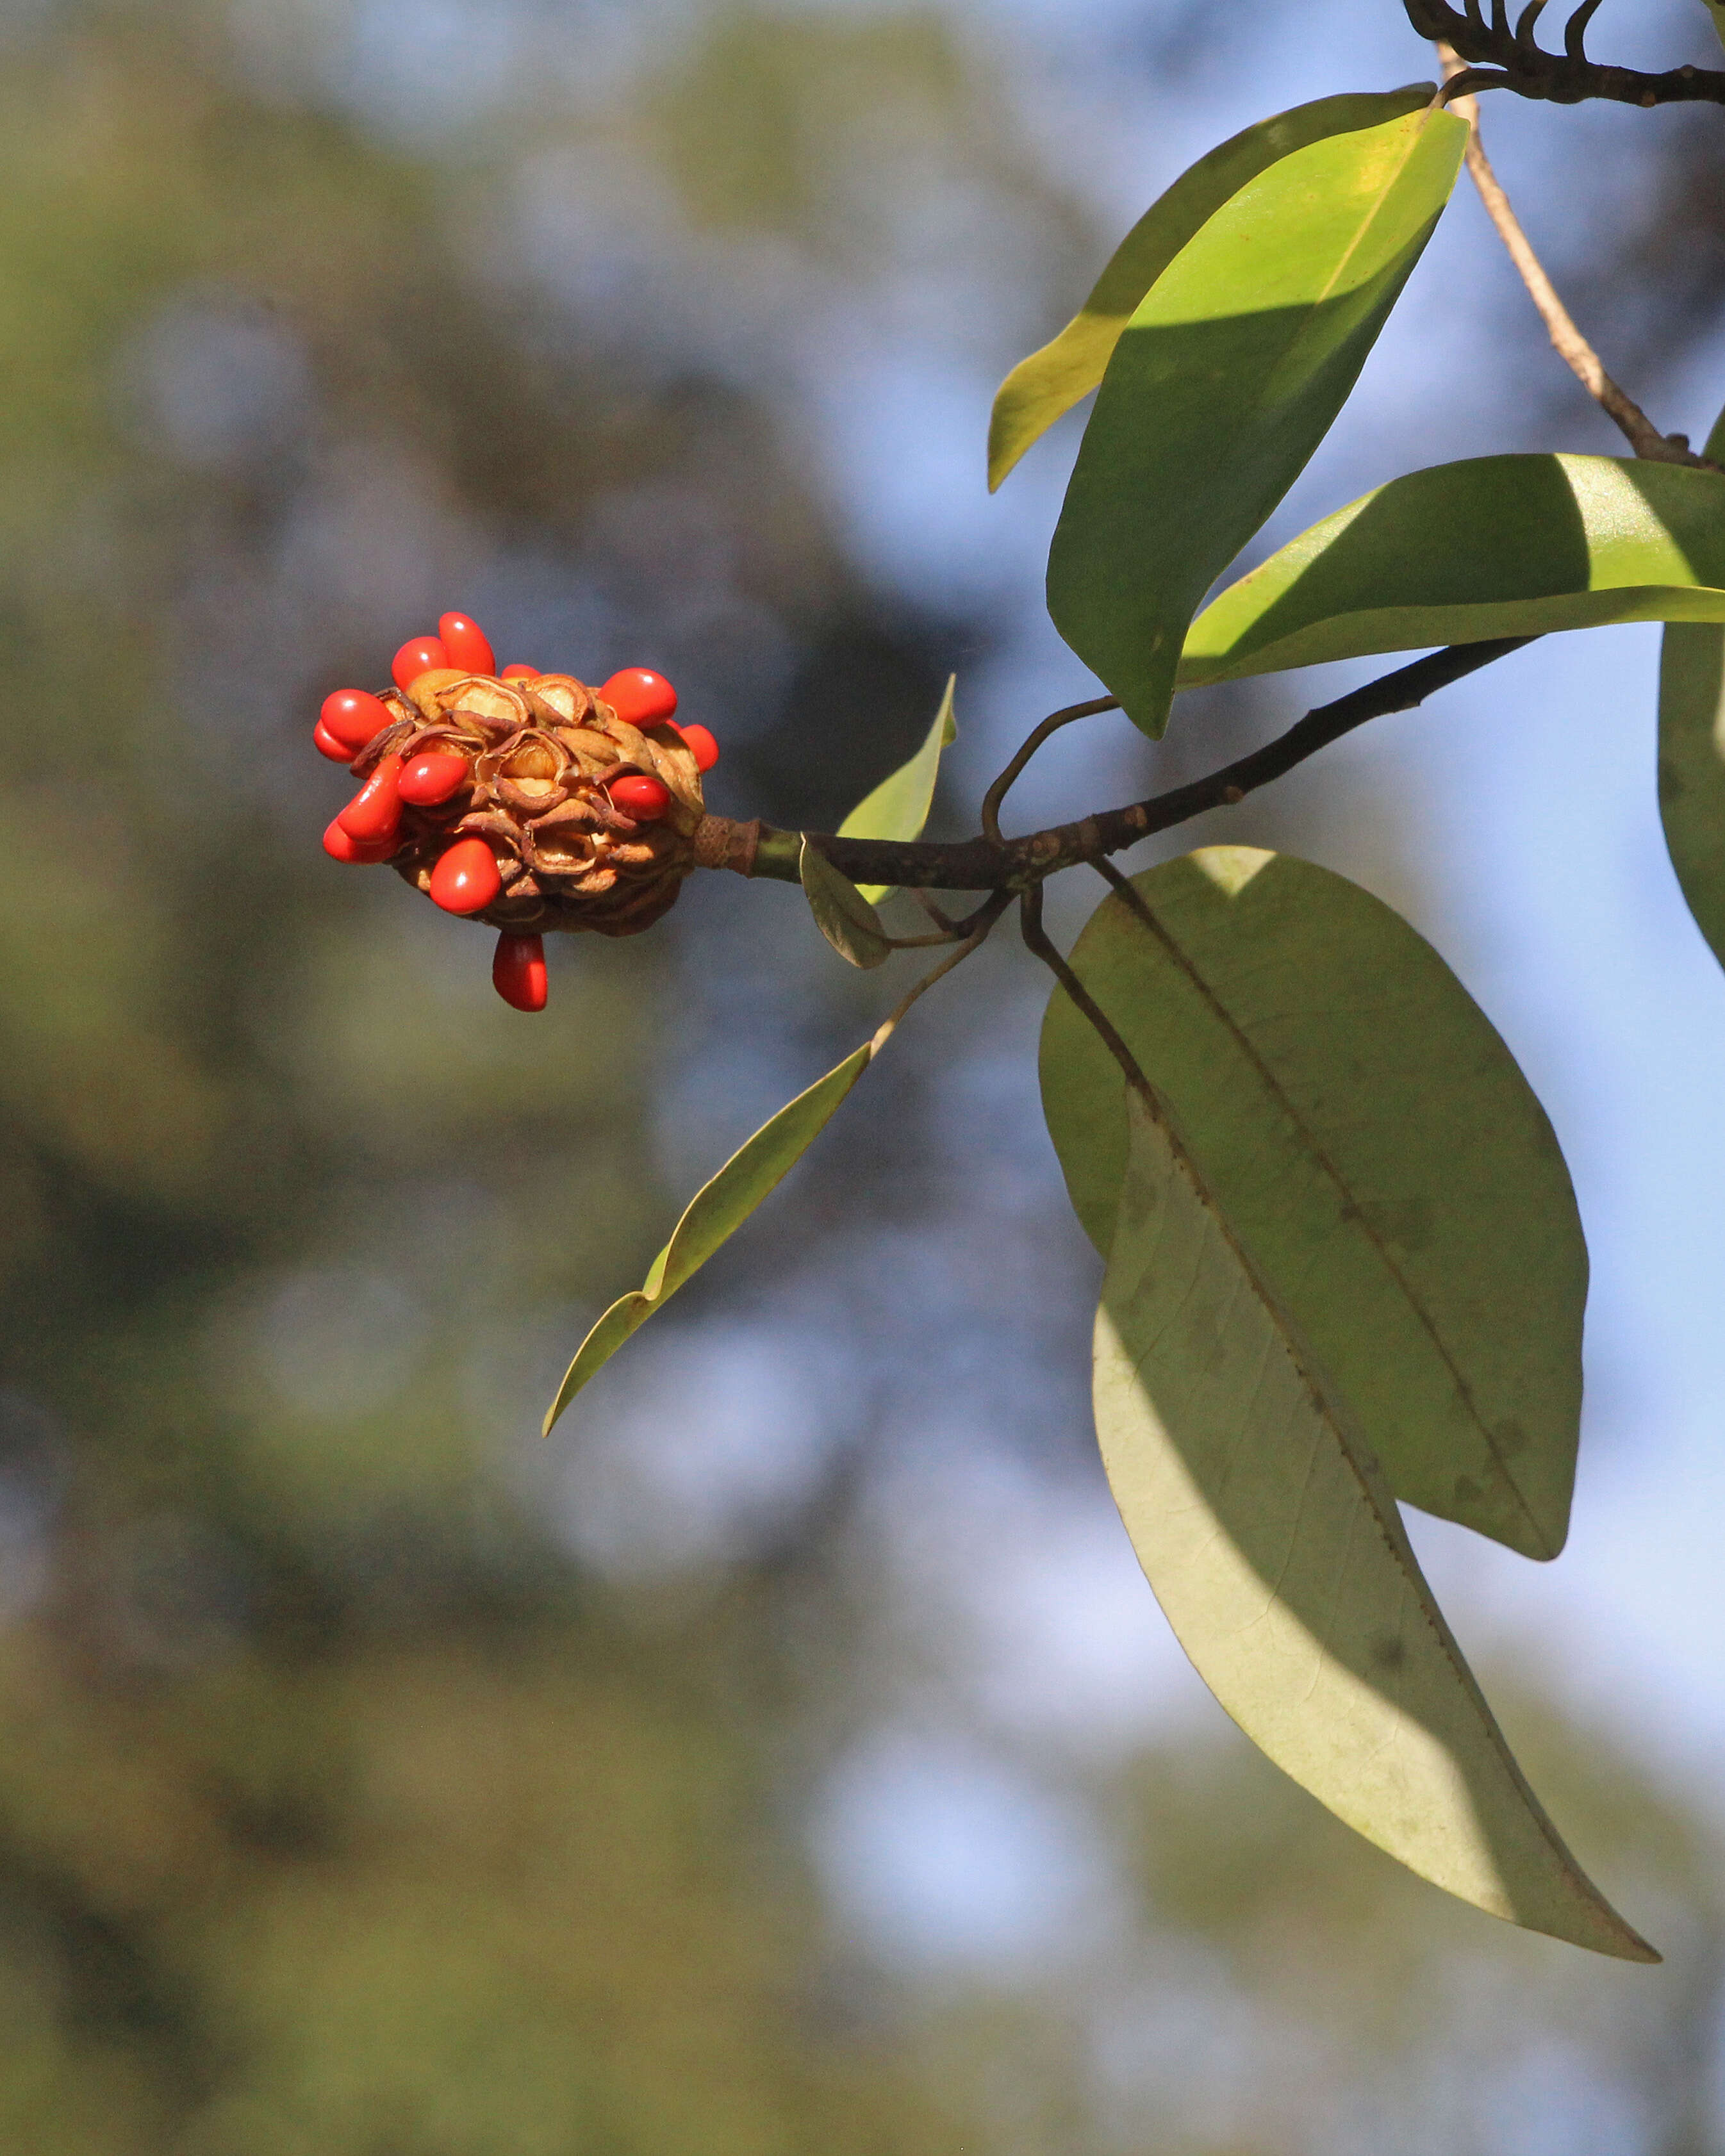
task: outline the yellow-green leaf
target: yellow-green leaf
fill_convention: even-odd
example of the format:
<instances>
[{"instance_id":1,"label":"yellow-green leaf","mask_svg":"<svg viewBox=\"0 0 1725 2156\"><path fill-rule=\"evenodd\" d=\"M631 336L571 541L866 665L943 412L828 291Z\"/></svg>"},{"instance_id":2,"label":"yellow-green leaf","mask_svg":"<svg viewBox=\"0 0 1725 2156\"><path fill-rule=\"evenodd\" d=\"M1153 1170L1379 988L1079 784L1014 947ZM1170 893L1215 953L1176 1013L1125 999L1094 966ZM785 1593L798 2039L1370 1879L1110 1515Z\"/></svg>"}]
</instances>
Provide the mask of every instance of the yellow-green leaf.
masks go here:
<instances>
[{"instance_id":1,"label":"yellow-green leaf","mask_svg":"<svg viewBox=\"0 0 1725 2156\"><path fill-rule=\"evenodd\" d=\"M1070 963L1172 1105L1184 1140L1252 1261L1342 1390L1396 1496L1543 1559L1565 1540L1579 1438L1587 1255L1569 1178L1548 1122L1498 1035L1438 954L1388 906L1343 877L1288 855L1217 847L1134 877L1142 916L1117 896L1104 901L1077 940ZM1062 989L1055 991L1045 1024L1040 1063L1046 1118L1080 1220L1106 1256L1127 1155L1124 1086L1117 1064Z\"/></svg>"},{"instance_id":2,"label":"yellow-green leaf","mask_svg":"<svg viewBox=\"0 0 1725 2156\"><path fill-rule=\"evenodd\" d=\"M1281 499L1338 412L1451 192L1467 133L1454 115L1429 108L1379 126L1321 140L1272 164L1214 214L1157 280L1117 342L1081 445L1050 556L1047 599L1056 628L1147 733L1163 733L1185 630L1205 593Z\"/></svg>"},{"instance_id":3,"label":"yellow-green leaf","mask_svg":"<svg viewBox=\"0 0 1725 2156\"><path fill-rule=\"evenodd\" d=\"M1725 628L1709 623L1668 625L1662 640L1659 705L1658 790L1662 823L1670 857L1691 912L1716 957L1725 965ZM1703 452L1715 462L1725 461L1725 414L1721 414Z\"/></svg>"},{"instance_id":4,"label":"yellow-green leaf","mask_svg":"<svg viewBox=\"0 0 1725 2156\"><path fill-rule=\"evenodd\" d=\"M1179 670L1180 686L1190 686L1336 659L1638 620L1725 620L1725 476L1705 470L1645 460L1559 454L1523 454L1481 458L1428 469L1392 481L1312 526L1219 595L1190 627Z\"/></svg>"},{"instance_id":5,"label":"yellow-green leaf","mask_svg":"<svg viewBox=\"0 0 1725 2156\"><path fill-rule=\"evenodd\" d=\"M816 924L832 947L850 964L866 970L881 965L891 953L886 932L873 906L855 884L835 868L805 836L799 854L800 880Z\"/></svg>"},{"instance_id":6,"label":"yellow-green leaf","mask_svg":"<svg viewBox=\"0 0 1725 2156\"><path fill-rule=\"evenodd\" d=\"M622 1296L601 1316L580 1347L544 1419L547 1435L578 1393L631 1335L658 1311L771 1193L818 1136L883 1045L891 1028L883 1028L871 1040L783 1107L697 1192L650 1268L642 1288Z\"/></svg>"},{"instance_id":7,"label":"yellow-green leaf","mask_svg":"<svg viewBox=\"0 0 1725 2156\"><path fill-rule=\"evenodd\" d=\"M1605 1954L1645 1963L1659 1958L1583 1874L1520 1772L1422 1576L1375 1462L1175 1143L1133 1093L1128 1111L1130 1148L1095 1337L1094 1404L1101 1453L1122 1517L1152 1587L1196 1670L1249 1738L1343 1821L1430 1881L1491 1914Z\"/></svg>"},{"instance_id":8,"label":"yellow-green leaf","mask_svg":"<svg viewBox=\"0 0 1725 2156\"><path fill-rule=\"evenodd\" d=\"M1233 196L1273 163L1312 142L1383 123L1427 105L1435 85L1421 83L1387 93L1335 95L1305 104L1250 126L1210 151L1178 178L1135 225L1111 259L1080 312L1053 341L1021 362L1004 379L994 399L989 430L988 485L993 492L1037 439L1100 383L1121 333L1154 282L1204 223Z\"/></svg>"},{"instance_id":9,"label":"yellow-green leaf","mask_svg":"<svg viewBox=\"0 0 1725 2156\"><path fill-rule=\"evenodd\" d=\"M845 819L839 828L839 836L907 842L921 836L931 808L942 752L957 736L954 703L956 675L949 677L937 712L925 739L913 756L872 790ZM893 886L866 884L855 886L867 902L876 906Z\"/></svg>"}]
</instances>

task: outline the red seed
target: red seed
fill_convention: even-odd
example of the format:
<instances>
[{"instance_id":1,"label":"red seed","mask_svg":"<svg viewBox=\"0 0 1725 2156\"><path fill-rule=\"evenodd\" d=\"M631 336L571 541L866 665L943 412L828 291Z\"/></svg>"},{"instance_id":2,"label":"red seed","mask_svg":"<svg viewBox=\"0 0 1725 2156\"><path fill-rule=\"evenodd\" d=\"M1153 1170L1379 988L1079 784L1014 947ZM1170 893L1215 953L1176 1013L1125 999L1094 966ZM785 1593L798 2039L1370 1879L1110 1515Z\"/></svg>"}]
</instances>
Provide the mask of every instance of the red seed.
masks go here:
<instances>
[{"instance_id":1,"label":"red seed","mask_svg":"<svg viewBox=\"0 0 1725 2156\"><path fill-rule=\"evenodd\" d=\"M399 753L384 756L359 792L336 819L348 836L362 843L394 840L401 821L402 804L398 788L403 762Z\"/></svg>"},{"instance_id":2,"label":"red seed","mask_svg":"<svg viewBox=\"0 0 1725 2156\"><path fill-rule=\"evenodd\" d=\"M451 662L442 640L435 637L419 637L403 644L392 662L392 675L398 687L406 692L420 674L435 668L446 668Z\"/></svg>"},{"instance_id":3,"label":"red seed","mask_svg":"<svg viewBox=\"0 0 1725 2156\"><path fill-rule=\"evenodd\" d=\"M360 690L338 690L325 699L320 711L320 722L337 742L348 745L350 756L362 748L378 732L393 722L393 715L377 697Z\"/></svg>"},{"instance_id":4,"label":"red seed","mask_svg":"<svg viewBox=\"0 0 1725 2156\"><path fill-rule=\"evenodd\" d=\"M331 733L321 718L314 729L313 742L321 754L333 761L350 764L357 752L342 742Z\"/></svg>"},{"instance_id":5,"label":"red seed","mask_svg":"<svg viewBox=\"0 0 1725 2156\"><path fill-rule=\"evenodd\" d=\"M493 957L492 980L498 994L514 1008L525 1012L537 1012L546 1008L548 984L542 937L536 934L501 933Z\"/></svg>"},{"instance_id":6,"label":"red seed","mask_svg":"<svg viewBox=\"0 0 1725 2156\"><path fill-rule=\"evenodd\" d=\"M678 729L692 753L699 773L703 775L714 767L719 759L719 747L715 737L709 729L697 723L680 724Z\"/></svg>"},{"instance_id":7,"label":"red seed","mask_svg":"<svg viewBox=\"0 0 1725 2156\"><path fill-rule=\"evenodd\" d=\"M675 688L661 675L646 668L626 668L613 675L598 691L600 700L611 706L619 718L639 728L669 720L676 711L678 700Z\"/></svg>"},{"instance_id":8,"label":"red seed","mask_svg":"<svg viewBox=\"0 0 1725 2156\"><path fill-rule=\"evenodd\" d=\"M544 670L522 663L514 663L503 669L500 678L506 680L538 679Z\"/></svg>"},{"instance_id":9,"label":"red seed","mask_svg":"<svg viewBox=\"0 0 1725 2156\"><path fill-rule=\"evenodd\" d=\"M417 757L403 770L398 787L402 799L417 807L434 807L447 801L466 783L470 774L468 761L458 753L432 752Z\"/></svg>"},{"instance_id":10,"label":"red seed","mask_svg":"<svg viewBox=\"0 0 1725 2156\"><path fill-rule=\"evenodd\" d=\"M393 839L374 842L357 842L343 829L339 820L330 823L323 835L323 849L331 859L344 864L367 865L381 863L389 859L395 850Z\"/></svg>"},{"instance_id":11,"label":"red seed","mask_svg":"<svg viewBox=\"0 0 1725 2156\"><path fill-rule=\"evenodd\" d=\"M478 835L458 839L442 854L432 872L429 893L434 902L444 910L459 916L480 912L495 901L501 889L501 876L490 847Z\"/></svg>"},{"instance_id":12,"label":"red seed","mask_svg":"<svg viewBox=\"0 0 1725 2156\"><path fill-rule=\"evenodd\" d=\"M652 821L662 819L670 802L669 789L658 779L643 775L625 775L610 782L607 789L615 807L637 821Z\"/></svg>"},{"instance_id":13,"label":"red seed","mask_svg":"<svg viewBox=\"0 0 1725 2156\"><path fill-rule=\"evenodd\" d=\"M447 664L475 675L492 675L496 671L493 646L471 619L454 612L443 613L439 621L438 635L447 654Z\"/></svg>"}]
</instances>

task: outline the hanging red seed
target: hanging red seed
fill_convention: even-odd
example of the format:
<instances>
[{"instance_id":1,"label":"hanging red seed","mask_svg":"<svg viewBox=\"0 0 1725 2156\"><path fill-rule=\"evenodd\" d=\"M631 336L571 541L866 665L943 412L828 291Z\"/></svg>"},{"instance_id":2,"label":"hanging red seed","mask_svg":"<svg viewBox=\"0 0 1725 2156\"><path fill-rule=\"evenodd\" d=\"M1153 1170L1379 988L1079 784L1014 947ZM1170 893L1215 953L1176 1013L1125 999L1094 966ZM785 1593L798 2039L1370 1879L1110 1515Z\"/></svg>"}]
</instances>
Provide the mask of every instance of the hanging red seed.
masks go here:
<instances>
[{"instance_id":1,"label":"hanging red seed","mask_svg":"<svg viewBox=\"0 0 1725 2156\"><path fill-rule=\"evenodd\" d=\"M323 834L323 849L331 858L343 864L372 865L388 860L395 850L395 840L391 839L373 842L363 842L354 839L342 828L339 819L331 822Z\"/></svg>"},{"instance_id":2,"label":"hanging red seed","mask_svg":"<svg viewBox=\"0 0 1725 2156\"><path fill-rule=\"evenodd\" d=\"M615 807L638 821L655 821L663 817L671 800L669 790L660 780L644 775L625 775L610 782L607 790Z\"/></svg>"},{"instance_id":3,"label":"hanging red seed","mask_svg":"<svg viewBox=\"0 0 1725 2156\"><path fill-rule=\"evenodd\" d=\"M471 836L458 839L442 854L432 872L429 895L436 905L458 916L480 912L495 901L501 889L501 876L490 847L480 837Z\"/></svg>"},{"instance_id":4,"label":"hanging red seed","mask_svg":"<svg viewBox=\"0 0 1725 2156\"><path fill-rule=\"evenodd\" d=\"M442 640L435 637L419 637L403 644L392 661L392 675L398 686L406 692L420 674L433 669L446 668L451 662Z\"/></svg>"},{"instance_id":5,"label":"hanging red seed","mask_svg":"<svg viewBox=\"0 0 1725 2156\"><path fill-rule=\"evenodd\" d=\"M381 730L393 722L393 715L377 697L360 690L338 690L325 699L320 711L320 723L338 742L347 745L349 757L357 752Z\"/></svg>"},{"instance_id":6,"label":"hanging red seed","mask_svg":"<svg viewBox=\"0 0 1725 2156\"><path fill-rule=\"evenodd\" d=\"M403 771L398 786L402 799L416 807L434 807L445 803L465 784L470 773L467 758L453 752L430 752L415 757Z\"/></svg>"},{"instance_id":7,"label":"hanging red seed","mask_svg":"<svg viewBox=\"0 0 1725 2156\"><path fill-rule=\"evenodd\" d=\"M332 734L321 717L314 730L313 742L321 754L333 761L350 763L357 752L346 745Z\"/></svg>"},{"instance_id":8,"label":"hanging red seed","mask_svg":"<svg viewBox=\"0 0 1725 2156\"><path fill-rule=\"evenodd\" d=\"M678 706L675 689L661 675L646 668L625 668L613 675L598 692L600 700L612 706L619 718L639 728L670 719Z\"/></svg>"},{"instance_id":9,"label":"hanging red seed","mask_svg":"<svg viewBox=\"0 0 1725 2156\"><path fill-rule=\"evenodd\" d=\"M531 1013L544 1009L547 999L548 983L542 937L536 934L517 935L506 932L500 934L493 958L492 979L498 995L516 1009Z\"/></svg>"},{"instance_id":10,"label":"hanging red seed","mask_svg":"<svg viewBox=\"0 0 1725 2156\"><path fill-rule=\"evenodd\" d=\"M506 680L512 680L538 679L542 675L543 670L521 663L514 663L503 669L500 678Z\"/></svg>"},{"instance_id":11,"label":"hanging red seed","mask_svg":"<svg viewBox=\"0 0 1725 2156\"><path fill-rule=\"evenodd\" d=\"M468 617L451 611L440 616L437 633L446 653L448 664L475 675L494 675L496 665L493 647L479 627Z\"/></svg>"},{"instance_id":12,"label":"hanging red seed","mask_svg":"<svg viewBox=\"0 0 1725 2156\"><path fill-rule=\"evenodd\" d=\"M403 762L399 753L383 757L359 792L336 819L339 825L352 838L363 843L394 839L401 821L402 806L398 787Z\"/></svg>"},{"instance_id":13,"label":"hanging red seed","mask_svg":"<svg viewBox=\"0 0 1725 2156\"><path fill-rule=\"evenodd\" d=\"M714 767L719 759L720 752L716 740L709 729L697 723L679 724L678 729L692 753L699 773L704 775Z\"/></svg>"}]
</instances>

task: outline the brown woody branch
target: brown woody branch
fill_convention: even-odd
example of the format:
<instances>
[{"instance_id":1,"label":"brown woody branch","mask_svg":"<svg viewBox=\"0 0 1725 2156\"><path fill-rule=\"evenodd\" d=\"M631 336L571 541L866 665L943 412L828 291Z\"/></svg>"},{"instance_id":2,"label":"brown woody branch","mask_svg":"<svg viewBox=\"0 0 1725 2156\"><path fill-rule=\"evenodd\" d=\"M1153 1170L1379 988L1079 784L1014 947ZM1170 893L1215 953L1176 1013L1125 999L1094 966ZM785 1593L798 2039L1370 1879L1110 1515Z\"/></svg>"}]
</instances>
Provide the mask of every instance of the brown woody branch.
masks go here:
<instances>
[{"instance_id":1,"label":"brown woody branch","mask_svg":"<svg viewBox=\"0 0 1725 2156\"><path fill-rule=\"evenodd\" d=\"M1278 739L1197 781L1140 802L1016 839L995 840L983 835L963 842L896 842L808 834L828 860L855 882L933 890L1014 892L1031 890L1060 870L1105 858L1214 808L1235 803L1373 718L1415 708L1429 696L1534 640L1522 636L1453 646L1422 658L1307 714ZM709 817L702 830L705 860L758 877L797 883L803 834Z\"/></svg>"},{"instance_id":2,"label":"brown woody branch","mask_svg":"<svg viewBox=\"0 0 1725 2156\"><path fill-rule=\"evenodd\" d=\"M1529 0L1512 25L1504 0L1491 0L1489 20L1481 0L1467 0L1464 9L1448 5L1445 0L1403 0L1411 27L1422 37L1450 44L1470 65L1445 87L1448 96L1504 87L1525 98L1566 104L1599 99L1650 108L1671 103L1705 102L1725 105L1725 73L1686 65L1660 74L1594 63L1585 54L1585 32L1602 0L1584 0L1566 22L1562 54L1548 52L1538 44L1533 30L1547 0Z\"/></svg>"}]
</instances>

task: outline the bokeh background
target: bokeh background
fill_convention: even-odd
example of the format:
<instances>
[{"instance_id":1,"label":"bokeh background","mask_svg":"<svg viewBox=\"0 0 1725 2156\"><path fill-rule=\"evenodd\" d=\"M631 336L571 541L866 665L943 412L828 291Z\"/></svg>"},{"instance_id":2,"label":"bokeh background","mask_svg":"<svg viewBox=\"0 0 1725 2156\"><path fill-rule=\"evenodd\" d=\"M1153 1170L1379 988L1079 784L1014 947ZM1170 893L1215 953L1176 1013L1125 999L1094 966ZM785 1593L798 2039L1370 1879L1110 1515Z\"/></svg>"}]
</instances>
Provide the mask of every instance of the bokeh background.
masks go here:
<instances>
[{"instance_id":1,"label":"bokeh background","mask_svg":"<svg viewBox=\"0 0 1725 2156\"><path fill-rule=\"evenodd\" d=\"M1393 0L0 0L0 2147L46 2156L1691 2156L1725 2148L1725 985L1680 906L1656 825L1652 630L1554 639L1351 742L1196 837L1285 844L1356 876L1409 912L1484 1002L1548 1105L1573 1164L1595 1257L1589 1419L1572 1546L1549 1568L1415 1521L1435 1579L1541 1790L1604 1885L1668 1955L1655 1972L1592 1960L1452 1905L1348 1835L1237 1738L1171 1644L1112 1513L1087 1427L1086 1342L1097 1265L1069 1217L1034 1094L1042 978L1005 934L916 1015L793 1180L541 1443L538 1416L587 1322L644 1267L687 1193L766 1113L870 1031L896 988L836 965L791 890L703 877L651 937L554 951L552 1010L529 1022L491 995L486 940L318 849L344 779L310 750L316 704L456 605L515 657L598 680L623 663L660 665L724 744L716 808L826 826L917 739L952 670L963 730L937 814L948 833L1032 721L1089 686L1041 612L1040 570L1076 436L1069 422L989 501L982 448L994 382L1068 315L1118 235L1185 163L1227 132L1301 98L1430 74ZM1717 112L1552 111L1487 100L1491 148L1587 328L1663 425L1703 434L1725 392L1725 139ZM1403 469L1504 447L1616 448L1557 362L1465 190L1337 429L1269 538ZM1062 735L1014 798L1024 822L1079 814L1218 763L1361 675L1331 670L1189 701L1159 750L1113 718ZM1643 65L1709 58L1696 0L1610 0L1594 42ZM1101 886L1055 902L1070 933Z\"/></svg>"}]
</instances>

